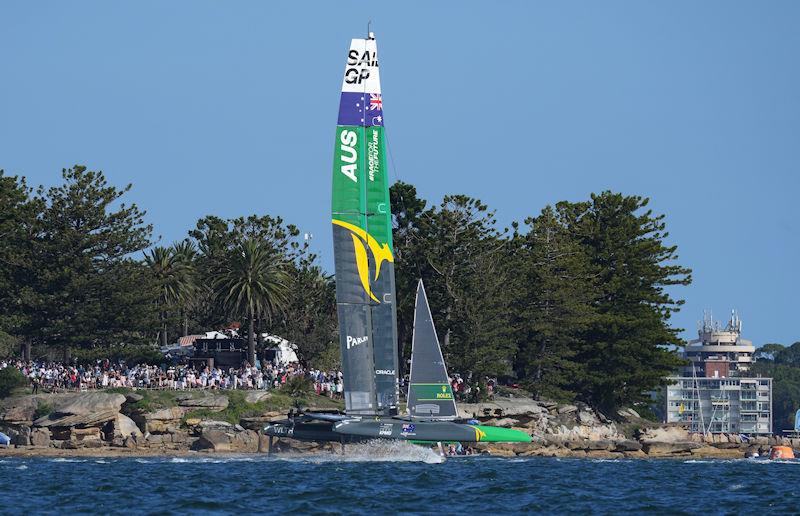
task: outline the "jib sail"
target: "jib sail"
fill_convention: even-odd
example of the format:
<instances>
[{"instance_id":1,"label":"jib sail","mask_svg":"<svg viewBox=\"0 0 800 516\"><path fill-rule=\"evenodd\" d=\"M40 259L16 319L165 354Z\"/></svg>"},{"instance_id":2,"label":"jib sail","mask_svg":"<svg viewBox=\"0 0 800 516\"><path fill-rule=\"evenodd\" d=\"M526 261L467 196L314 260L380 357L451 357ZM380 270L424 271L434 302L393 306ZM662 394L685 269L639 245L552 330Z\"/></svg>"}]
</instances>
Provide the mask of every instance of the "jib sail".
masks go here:
<instances>
[{"instance_id":1,"label":"jib sail","mask_svg":"<svg viewBox=\"0 0 800 516\"><path fill-rule=\"evenodd\" d=\"M346 408L349 414L375 414L388 415L396 413L398 401L398 363L394 273L388 176L386 166L383 127L384 121L376 41L371 33L368 39L352 39L348 53L341 94L334 155L332 213L336 289Z\"/></svg>"},{"instance_id":2,"label":"jib sail","mask_svg":"<svg viewBox=\"0 0 800 516\"><path fill-rule=\"evenodd\" d=\"M421 279L418 285L415 307L410 377L409 381L408 404L409 413L413 418L443 420L451 420L457 417L455 401L424 288Z\"/></svg>"}]
</instances>

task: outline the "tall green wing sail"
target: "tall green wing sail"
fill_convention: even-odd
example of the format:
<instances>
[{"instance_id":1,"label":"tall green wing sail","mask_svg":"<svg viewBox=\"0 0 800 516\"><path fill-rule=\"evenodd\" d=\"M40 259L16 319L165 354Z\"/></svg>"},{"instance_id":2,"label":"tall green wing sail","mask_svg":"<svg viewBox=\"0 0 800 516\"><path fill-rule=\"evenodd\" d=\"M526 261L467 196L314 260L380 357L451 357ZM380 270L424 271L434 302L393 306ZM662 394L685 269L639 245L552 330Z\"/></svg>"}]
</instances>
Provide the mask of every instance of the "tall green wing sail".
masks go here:
<instances>
[{"instance_id":1,"label":"tall green wing sail","mask_svg":"<svg viewBox=\"0 0 800 516\"><path fill-rule=\"evenodd\" d=\"M393 246L383 127L383 114L376 41L371 37L367 39L353 39L348 52L340 102L335 144L333 175L332 217L337 301L344 380L346 409L349 414L388 415L396 413L398 401L398 365Z\"/></svg>"}]
</instances>

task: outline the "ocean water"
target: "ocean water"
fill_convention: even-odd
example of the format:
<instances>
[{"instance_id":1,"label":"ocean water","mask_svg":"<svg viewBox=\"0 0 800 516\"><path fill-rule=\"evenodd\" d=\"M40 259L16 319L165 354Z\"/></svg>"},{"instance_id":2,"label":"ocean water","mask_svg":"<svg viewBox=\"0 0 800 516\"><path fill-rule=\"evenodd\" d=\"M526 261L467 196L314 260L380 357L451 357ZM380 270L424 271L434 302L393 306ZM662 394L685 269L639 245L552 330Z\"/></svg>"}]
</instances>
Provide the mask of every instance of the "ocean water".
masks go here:
<instances>
[{"instance_id":1,"label":"ocean water","mask_svg":"<svg viewBox=\"0 0 800 516\"><path fill-rule=\"evenodd\" d=\"M265 513L365 514L546 513L596 513L713 514L800 513L800 463L747 460L616 460L469 457L443 460L431 451L408 444L394 445L381 444L348 447L347 455L307 457L197 456L174 458L25 458L0 456L0 511L4 514L38 513L55 514L169 514L256 512Z\"/></svg>"}]
</instances>

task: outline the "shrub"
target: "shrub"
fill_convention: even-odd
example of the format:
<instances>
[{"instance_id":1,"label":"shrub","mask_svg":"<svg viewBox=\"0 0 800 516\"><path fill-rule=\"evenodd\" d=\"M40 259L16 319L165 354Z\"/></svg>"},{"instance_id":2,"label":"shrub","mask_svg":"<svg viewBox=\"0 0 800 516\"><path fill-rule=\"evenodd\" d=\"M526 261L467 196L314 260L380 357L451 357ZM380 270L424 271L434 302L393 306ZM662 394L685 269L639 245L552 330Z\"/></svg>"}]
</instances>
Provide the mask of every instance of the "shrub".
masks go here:
<instances>
[{"instance_id":1,"label":"shrub","mask_svg":"<svg viewBox=\"0 0 800 516\"><path fill-rule=\"evenodd\" d=\"M43 402L38 405L34 413L34 419L38 419L42 417L47 416L52 413L53 407L49 403Z\"/></svg>"},{"instance_id":2,"label":"shrub","mask_svg":"<svg viewBox=\"0 0 800 516\"><path fill-rule=\"evenodd\" d=\"M280 387L280 389L283 393L295 398L301 398L313 392L313 384L311 380L304 376L294 376L287 379L285 384Z\"/></svg>"},{"instance_id":3,"label":"shrub","mask_svg":"<svg viewBox=\"0 0 800 516\"><path fill-rule=\"evenodd\" d=\"M29 385L28 379L17 369L13 367L8 367L0 370L0 398L4 398L11 394L15 389Z\"/></svg>"}]
</instances>

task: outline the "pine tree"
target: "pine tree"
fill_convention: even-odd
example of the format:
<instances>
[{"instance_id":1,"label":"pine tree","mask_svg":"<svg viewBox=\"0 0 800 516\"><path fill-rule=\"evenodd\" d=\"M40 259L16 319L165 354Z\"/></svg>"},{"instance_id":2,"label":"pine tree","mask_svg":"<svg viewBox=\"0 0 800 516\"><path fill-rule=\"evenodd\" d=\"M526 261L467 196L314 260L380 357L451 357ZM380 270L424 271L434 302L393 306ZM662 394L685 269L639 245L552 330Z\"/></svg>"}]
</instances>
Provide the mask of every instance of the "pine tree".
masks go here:
<instances>
[{"instance_id":1,"label":"pine tree","mask_svg":"<svg viewBox=\"0 0 800 516\"><path fill-rule=\"evenodd\" d=\"M584 374L576 379L574 390L593 405L614 415L619 406L645 402L649 391L663 383L664 377L672 373L682 362L670 346L681 346L682 340L677 336L681 330L668 325L671 316L684 302L672 298L667 288L678 285L688 285L691 281L691 270L674 263L678 258L677 247L665 244L668 237L663 215L656 215L646 209L649 199L609 192L598 194L593 194L590 201L576 204L562 203L561 208L570 217L570 226L584 245L598 276L599 294L595 316L574 359L584 367Z\"/></svg>"},{"instance_id":2,"label":"pine tree","mask_svg":"<svg viewBox=\"0 0 800 516\"><path fill-rule=\"evenodd\" d=\"M135 205L117 204L132 185L120 189L109 185L102 172L88 171L83 165L62 171L64 184L45 190L39 189L37 200L44 206L39 222L38 237L32 243L32 268L36 270L26 288L23 302L29 318L24 332L41 344L61 348L69 360L71 346L115 345L122 336L119 330L124 327L127 335L144 331L149 321L139 320L118 321L119 314L130 313L125 305L139 298L137 291L125 292L123 284L132 289L131 283L121 281L124 274L134 269L128 257L148 246L152 227L144 223L144 213ZM116 330L109 332L108 320L117 320Z\"/></svg>"},{"instance_id":3,"label":"pine tree","mask_svg":"<svg viewBox=\"0 0 800 516\"><path fill-rule=\"evenodd\" d=\"M519 239L521 244L516 258L522 281L521 297L516 305L520 344L516 368L518 375L535 396L559 399L572 399L577 393L572 390L575 378L584 375L583 365L575 360L579 343L594 314L594 302L597 295L592 266L584 248L569 229L561 211L548 206L536 217L525 220L531 230Z\"/></svg>"}]
</instances>

